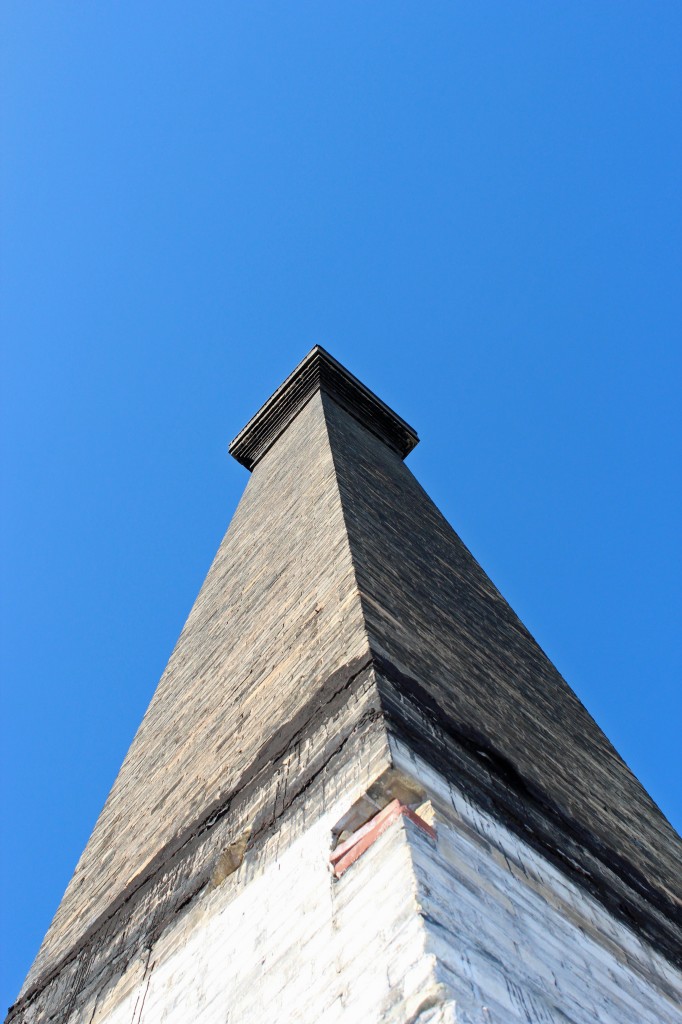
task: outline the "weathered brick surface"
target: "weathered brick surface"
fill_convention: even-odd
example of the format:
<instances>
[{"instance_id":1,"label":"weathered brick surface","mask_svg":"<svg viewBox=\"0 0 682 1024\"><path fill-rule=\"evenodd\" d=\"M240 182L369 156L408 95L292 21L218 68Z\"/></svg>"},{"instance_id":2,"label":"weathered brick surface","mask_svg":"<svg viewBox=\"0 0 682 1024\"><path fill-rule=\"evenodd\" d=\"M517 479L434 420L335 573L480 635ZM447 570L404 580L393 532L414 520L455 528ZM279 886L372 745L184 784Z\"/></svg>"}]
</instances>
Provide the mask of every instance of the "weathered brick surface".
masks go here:
<instances>
[{"instance_id":1,"label":"weathered brick surface","mask_svg":"<svg viewBox=\"0 0 682 1024\"><path fill-rule=\"evenodd\" d=\"M572 1024L682 1024L682 974L625 925L524 841L470 800L465 792L431 769L407 748L398 743L393 751L396 763L422 781L435 807L437 844L430 844L416 828L410 831L417 900L427 933L426 952L436 958L435 975L456 1008L455 1020L464 1024Z\"/></svg>"},{"instance_id":2,"label":"weathered brick surface","mask_svg":"<svg viewBox=\"0 0 682 1024\"><path fill-rule=\"evenodd\" d=\"M396 729L406 726L413 741L428 749L435 740L425 721L434 723L488 775L488 790L513 792L522 819L528 811L542 810L553 824L555 846L571 838L622 875L634 889L678 920L682 904L682 844L677 834L402 461L334 402L324 396L336 470L371 650L384 677L381 688L388 719Z\"/></svg>"},{"instance_id":3,"label":"weathered brick surface","mask_svg":"<svg viewBox=\"0 0 682 1024\"><path fill-rule=\"evenodd\" d=\"M368 657L368 647L319 392L256 468L207 577L25 985L24 992L92 926L118 894L139 879L157 853L178 838L245 781L277 731L292 721L335 672L356 671ZM294 740L295 729L281 740L287 746Z\"/></svg>"},{"instance_id":4,"label":"weathered brick surface","mask_svg":"<svg viewBox=\"0 0 682 1024\"><path fill-rule=\"evenodd\" d=\"M185 931L185 923L203 919L213 904L216 887L232 900L268 870L275 879L281 877L278 865L294 843L299 851L288 863L300 865L297 879L287 875L287 885L306 893L306 901L320 899L316 887L308 889L312 877L327 879L331 817L334 808L348 809L390 766L390 753L386 734L377 705L374 675L371 670L362 673L356 684L338 694L316 726L309 728L307 739L273 762L256 785L232 800L225 814L192 837L173 855L168 855L129 897L115 905L51 973L10 1012L9 1020L17 1024L42 1024L49 1021L90 1023L94 1007L102 1021L127 991L139 993L138 981L169 945L180 944L194 932L194 924ZM224 868L225 855L244 834L248 836L242 862L235 874ZM220 970L209 986L218 984L217 997L224 993L224 977L245 972L241 961L217 963ZM192 954L182 974L184 978L193 968L200 980L209 968ZM296 912L295 892L285 891L282 915ZM262 905L256 921L260 936L267 936L270 927ZM172 998L184 1005L201 982L194 980L185 995L178 991ZM308 851L305 837L314 828L316 846ZM239 941L240 916L227 924L236 930L235 941ZM323 844L320 849L318 828L322 827Z\"/></svg>"},{"instance_id":5,"label":"weathered brick surface","mask_svg":"<svg viewBox=\"0 0 682 1024\"><path fill-rule=\"evenodd\" d=\"M242 977L257 985L246 945L216 939L227 973L219 985L207 950L206 984L189 976L199 963L182 945L208 941L197 928L208 894L232 845L249 835L244 864L225 891L258 916L249 888L264 873L274 881L256 883L267 907L286 903L287 887L299 887L296 899L328 900L306 848L330 828L329 807L348 806L353 792L398 751L465 797L483 818L523 844L553 877L601 907L618 942L628 921L648 947L674 960L680 955L680 842L668 823L402 462L385 424L360 423L375 408L365 393L353 416L353 383L349 377L335 398L319 390L297 410L287 405L287 429L259 442L252 477L26 982L12 1021L34 1024L44 1020L101 1021L143 1020L258 1020L261 1004ZM455 1001L433 996L469 969L440 951L426 958L390 945L382 931L376 953L390 977L401 963L415 981L408 1000L372 980L368 949L360 945L352 969L334 942L340 976L352 978L358 970L374 996L351 1012L354 998L341 987L323 1019L380 1020L486 1021L484 1002L455 1016ZM307 1010L295 1013L290 999L311 969L313 946L309 933L292 928L297 951L273 968L273 996L291 1008L278 1019L313 1022L318 988L304 983ZM589 1020L588 1009L562 1017L549 1007L522 1017L508 998L497 1003L504 1020ZM477 881L480 913L508 911L514 900L497 885L494 908L484 897L493 884L482 866ZM264 912L253 935L273 957L285 931ZM226 991L240 1009L231 1017L198 1014L207 999L223 1010ZM429 866L444 901L455 876L433 859ZM180 972L150 986L150 964L170 963L171 951ZM287 852L305 834L298 874ZM512 857L506 886L525 881ZM533 1007L538 982L530 981L531 993L516 1002ZM500 979L478 966L492 992ZM575 912L575 900L561 904L569 923ZM460 813L457 828L464 836L472 825ZM370 893L366 913L382 918ZM188 907L189 930L178 930ZM404 424L394 436L413 438ZM277 877L279 857L290 866ZM620 1021L615 1009L602 1019ZM541 955L530 942L528 958Z\"/></svg>"},{"instance_id":6,"label":"weathered brick surface","mask_svg":"<svg viewBox=\"0 0 682 1024\"><path fill-rule=\"evenodd\" d=\"M208 886L168 922L165 929L114 973L81 986L79 998L57 1018L63 1024L257 1024L270 1019L293 1024L563 1024L682 1024L680 972L530 847L400 743L394 743L394 762L427 792L434 809L435 841L402 816L337 881L329 870L328 860L333 826L381 768L381 761L367 762L365 744L325 782L319 778L281 819L278 831L247 855L241 868L216 886ZM352 765L364 764L363 778L353 779ZM26 1022L48 1020L37 1014Z\"/></svg>"}]
</instances>

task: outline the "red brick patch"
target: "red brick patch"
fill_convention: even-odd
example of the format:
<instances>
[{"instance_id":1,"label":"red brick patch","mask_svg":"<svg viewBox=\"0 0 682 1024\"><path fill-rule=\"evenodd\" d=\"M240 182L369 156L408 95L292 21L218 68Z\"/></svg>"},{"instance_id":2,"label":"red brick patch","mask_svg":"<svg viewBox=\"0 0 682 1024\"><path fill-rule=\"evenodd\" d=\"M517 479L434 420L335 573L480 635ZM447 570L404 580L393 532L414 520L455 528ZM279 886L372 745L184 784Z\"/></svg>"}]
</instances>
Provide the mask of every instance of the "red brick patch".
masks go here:
<instances>
[{"instance_id":1,"label":"red brick patch","mask_svg":"<svg viewBox=\"0 0 682 1024\"><path fill-rule=\"evenodd\" d=\"M395 821L403 816L408 818L427 835L432 839L436 837L435 830L406 805L395 799L381 811L334 849L329 857L335 877L339 878L391 825Z\"/></svg>"}]
</instances>

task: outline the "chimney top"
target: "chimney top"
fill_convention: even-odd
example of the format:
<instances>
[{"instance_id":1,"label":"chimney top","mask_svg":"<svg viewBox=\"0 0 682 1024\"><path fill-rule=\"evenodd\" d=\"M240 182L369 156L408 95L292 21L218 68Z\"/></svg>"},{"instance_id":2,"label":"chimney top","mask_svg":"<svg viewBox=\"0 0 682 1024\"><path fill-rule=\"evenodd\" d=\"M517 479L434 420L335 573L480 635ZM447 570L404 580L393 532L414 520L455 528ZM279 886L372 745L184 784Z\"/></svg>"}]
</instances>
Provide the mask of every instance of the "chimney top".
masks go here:
<instances>
[{"instance_id":1,"label":"chimney top","mask_svg":"<svg viewBox=\"0 0 682 1024\"><path fill-rule=\"evenodd\" d=\"M358 421L404 459L419 442L417 432L321 347L316 345L251 419L229 445L229 453L247 469L252 470L314 394L322 389Z\"/></svg>"}]
</instances>

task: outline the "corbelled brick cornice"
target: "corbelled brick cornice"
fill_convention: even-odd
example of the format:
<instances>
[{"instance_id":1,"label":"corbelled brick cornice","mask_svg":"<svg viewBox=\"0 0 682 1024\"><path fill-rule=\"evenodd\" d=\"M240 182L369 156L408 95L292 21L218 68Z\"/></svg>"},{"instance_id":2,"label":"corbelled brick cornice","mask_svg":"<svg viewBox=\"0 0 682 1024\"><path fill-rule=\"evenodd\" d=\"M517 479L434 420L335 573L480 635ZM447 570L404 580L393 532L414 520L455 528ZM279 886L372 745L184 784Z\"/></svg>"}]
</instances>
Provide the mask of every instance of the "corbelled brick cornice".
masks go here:
<instances>
[{"instance_id":1,"label":"corbelled brick cornice","mask_svg":"<svg viewBox=\"0 0 682 1024\"><path fill-rule=\"evenodd\" d=\"M417 432L320 346L315 346L282 384L252 418L229 445L229 453L249 470L253 469L316 392L323 391L328 394L358 421L404 459L419 442Z\"/></svg>"}]
</instances>

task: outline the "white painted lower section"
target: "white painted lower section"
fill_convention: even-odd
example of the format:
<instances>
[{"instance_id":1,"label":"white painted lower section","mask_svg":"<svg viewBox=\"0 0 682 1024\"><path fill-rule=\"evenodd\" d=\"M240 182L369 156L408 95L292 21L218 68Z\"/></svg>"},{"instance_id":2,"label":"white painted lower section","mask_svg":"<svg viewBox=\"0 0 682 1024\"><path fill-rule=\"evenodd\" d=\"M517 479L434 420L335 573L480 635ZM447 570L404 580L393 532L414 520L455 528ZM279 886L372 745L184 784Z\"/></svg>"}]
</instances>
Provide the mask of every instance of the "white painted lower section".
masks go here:
<instances>
[{"instance_id":1,"label":"white painted lower section","mask_svg":"<svg viewBox=\"0 0 682 1024\"><path fill-rule=\"evenodd\" d=\"M420 779L434 801L439 834L435 850L415 830L410 837L421 912L426 916L427 948L437 959L437 977L446 987L456 1007L455 1020L460 1024L621 1024L679 1024L682 1020L682 977L673 967L551 864L488 815L483 814L459 792L394 743L395 764Z\"/></svg>"},{"instance_id":2,"label":"white painted lower section","mask_svg":"<svg viewBox=\"0 0 682 1024\"><path fill-rule=\"evenodd\" d=\"M332 827L362 793L350 793L305 828L304 808L293 831L298 837L282 851L275 836L255 876L247 862L210 892L189 905L142 960L70 1018L70 1024L257 1024L265 1021L336 1024L532 1024L682 1024L680 975L599 905L501 825L480 812L446 782L396 745L396 766L420 782L435 806L436 844L402 817L336 882L327 867Z\"/></svg>"}]
</instances>

